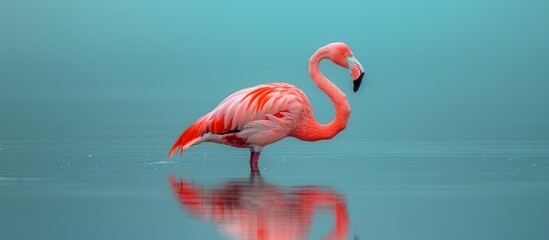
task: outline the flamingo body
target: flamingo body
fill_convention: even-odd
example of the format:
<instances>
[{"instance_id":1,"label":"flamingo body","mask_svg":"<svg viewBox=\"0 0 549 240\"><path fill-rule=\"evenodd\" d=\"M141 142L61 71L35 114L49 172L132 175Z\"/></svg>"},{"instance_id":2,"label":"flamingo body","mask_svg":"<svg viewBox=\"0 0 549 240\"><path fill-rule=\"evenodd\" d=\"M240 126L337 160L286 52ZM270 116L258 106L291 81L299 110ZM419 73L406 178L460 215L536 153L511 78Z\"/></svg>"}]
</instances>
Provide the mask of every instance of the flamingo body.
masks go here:
<instances>
[{"instance_id":1,"label":"flamingo body","mask_svg":"<svg viewBox=\"0 0 549 240\"><path fill-rule=\"evenodd\" d=\"M313 141L331 139L346 127L351 110L346 95L323 75L319 69L319 62L323 59L328 59L340 66L348 68L353 79L354 91L358 90L364 74L364 70L347 45L340 42L329 44L318 49L309 60L309 74L317 86L328 95L334 104L336 112L335 118L329 124L322 124L317 122L314 116L310 102L305 93L295 86L287 83L272 83L259 85L240 90L227 97L214 109L200 118L183 132L173 145L169 153L170 158L177 149L181 153L189 147L204 142L213 142L241 148L249 148L251 152L250 163L252 170L257 170L257 162L263 147L289 136L306 141Z\"/></svg>"},{"instance_id":2,"label":"flamingo body","mask_svg":"<svg viewBox=\"0 0 549 240\"><path fill-rule=\"evenodd\" d=\"M183 132L170 151L170 157L177 148L181 151L191 146L204 142L213 142L241 148L255 148L255 150L275 142L289 135L299 124L301 114L310 104L306 95L298 87L285 83L269 83L243 89L227 97L213 110L200 118Z\"/></svg>"}]
</instances>

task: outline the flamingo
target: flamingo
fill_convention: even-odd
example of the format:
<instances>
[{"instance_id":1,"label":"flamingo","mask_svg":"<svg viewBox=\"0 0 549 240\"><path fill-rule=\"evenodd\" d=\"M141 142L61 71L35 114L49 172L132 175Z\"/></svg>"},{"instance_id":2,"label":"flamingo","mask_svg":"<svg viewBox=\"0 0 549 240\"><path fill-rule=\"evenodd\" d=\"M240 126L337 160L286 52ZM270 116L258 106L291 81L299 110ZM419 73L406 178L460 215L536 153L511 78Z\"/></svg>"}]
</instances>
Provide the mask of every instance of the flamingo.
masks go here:
<instances>
[{"instance_id":1,"label":"flamingo","mask_svg":"<svg viewBox=\"0 0 549 240\"><path fill-rule=\"evenodd\" d=\"M250 167L252 171L256 170L260 154L264 147L287 137L293 137L306 141L314 141L331 139L345 129L351 112L351 108L346 96L340 89L323 75L319 69L320 60L327 59L340 66L349 69L353 82L353 91L355 92L359 89L365 71L348 46L341 42L334 42L319 48L309 59L308 73L316 85L328 96L335 106L335 118L328 124L319 123L314 117L311 104L306 94L296 86L286 83L271 83L258 85L240 90L227 97L215 108L210 112L201 117L184 131L174 143L169 153L170 158L177 149L181 155L186 148L205 142L212 142L240 148L250 148Z\"/></svg>"}]
</instances>

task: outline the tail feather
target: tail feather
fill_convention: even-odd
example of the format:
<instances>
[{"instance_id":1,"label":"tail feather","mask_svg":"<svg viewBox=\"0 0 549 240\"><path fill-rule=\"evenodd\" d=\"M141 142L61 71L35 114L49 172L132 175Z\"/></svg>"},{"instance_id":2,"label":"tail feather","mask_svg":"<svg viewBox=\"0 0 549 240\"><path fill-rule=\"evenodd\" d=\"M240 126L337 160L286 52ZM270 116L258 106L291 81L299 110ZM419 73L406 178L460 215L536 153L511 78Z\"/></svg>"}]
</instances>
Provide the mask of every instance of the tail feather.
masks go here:
<instances>
[{"instance_id":1,"label":"tail feather","mask_svg":"<svg viewBox=\"0 0 549 240\"><path fill-rule=\"evenodd\" d=\"M171 157L176 150L179 150L180 154L182 154L184 150L192 145L197 142L202 135L203 134L207 131L207 126L204 120L202 118L187 128L180 136L176 141L172 147L167 157Z\"/></svg>"}]
</instances>

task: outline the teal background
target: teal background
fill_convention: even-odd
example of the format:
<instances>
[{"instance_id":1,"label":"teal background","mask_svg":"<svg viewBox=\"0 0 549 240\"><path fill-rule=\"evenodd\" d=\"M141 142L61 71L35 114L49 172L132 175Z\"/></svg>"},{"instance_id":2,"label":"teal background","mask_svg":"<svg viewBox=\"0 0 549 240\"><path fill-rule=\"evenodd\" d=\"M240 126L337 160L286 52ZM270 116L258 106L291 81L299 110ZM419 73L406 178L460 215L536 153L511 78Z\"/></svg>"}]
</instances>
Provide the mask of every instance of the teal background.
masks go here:
<instances>
[{"instance_id":1,"label":"teal background","mask_svg":"<svg viewBox=\"0 0 549 240\"><path fill-rule=\"evenodd\" d=\"M347 128L332 140L310 143L288 138L265 148L259 163L264 181L289 193L298 186L325 186L344 197L350 220L349 239L459 239L476 240L549 239L549 93L549 1L535 0L516 1L498 0L409 1L397 0L357 1L293 1L81 0L0 0L0 239L226 239L214 221L194 218L174 197L167 180L169 174L209 189L234 180L249 180L248 151L214 144L204 144L187 150L182 157L167 159L167 152L180 132L234 91L257 84L282 81L299 86L310 98L319 121L329 122L335 112L329 99L314 85L307 74L308 58L320 47L332 41L345 41L368 72L359 91L353 94L350 72L324 60L320 69L348 95L353 111ZM314 216L309 239L319 239L333 223L333 215L320 209Z\"/></svg>"},{"instance_id":2,"label":"teal background","mask_svg":"<svg viewBox=\"0 0 549 240\"><path fill-rule=\"evenodd\" d=\"M328 122L334 113L328 99L314 85L307 74L308 59L317 48L332 41L345 41L367 69L366 83L358 93L352 94L352 85L347 71L329 63L322 64L321 70L349 95L353 111L349 130L340 136L368 138L389 137L481 138L486 139L547 138L549 134L548 88L549 36L549 3L544 1L299 1L18 1L3 0L0 4L0 107L2 111L0 130L2 139L88 137L89 133L127 134L160 133L172 137L231 93L242 88L268 82L285 81L301 87L311 98L316 112L321 120Z\"/></svg>"}]
</instances>

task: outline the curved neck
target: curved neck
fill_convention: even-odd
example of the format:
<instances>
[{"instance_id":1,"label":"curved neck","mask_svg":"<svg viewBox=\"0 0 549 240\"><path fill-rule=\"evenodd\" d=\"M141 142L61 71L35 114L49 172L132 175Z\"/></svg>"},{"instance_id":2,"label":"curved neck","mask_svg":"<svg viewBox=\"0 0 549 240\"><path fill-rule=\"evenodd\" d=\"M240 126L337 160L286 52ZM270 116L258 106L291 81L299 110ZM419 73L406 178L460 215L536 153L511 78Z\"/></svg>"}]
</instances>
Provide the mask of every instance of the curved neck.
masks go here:
<instances>
[{"instance_id":1,"label":"curved neck","mask_svg":"<svg viewBox=\"0 0 549 240\"><path fill-rule=\"evenodd\" d=\"M312 112L306 116L306 125L299 132L296 137L303 140L313 141L333 138L336 134L345 129L348 119L350 115L351 109L346 96L339 88L325 77L319 70L319 64L322 59L327 58L328 50L324 47L318 50L309 60L309 74L315 83L330 99L333 103L335 108L335 118L327 124L320 124L313 116Z\"/></svg>"}]
</instances>

